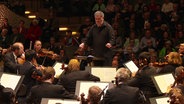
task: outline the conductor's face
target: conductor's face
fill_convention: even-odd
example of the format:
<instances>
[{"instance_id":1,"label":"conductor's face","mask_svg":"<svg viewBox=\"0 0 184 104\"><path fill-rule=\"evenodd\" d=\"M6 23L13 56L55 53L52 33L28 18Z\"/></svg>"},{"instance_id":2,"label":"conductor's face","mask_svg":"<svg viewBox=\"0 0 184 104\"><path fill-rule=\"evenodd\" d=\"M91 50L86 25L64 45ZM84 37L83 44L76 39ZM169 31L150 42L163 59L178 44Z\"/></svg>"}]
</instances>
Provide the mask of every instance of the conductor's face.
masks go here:
<instances>
[{"instance_id":1,"label":"conductor's face","mask_svg":"<svg viewBox=\"0 0 184 104\"><path fill-rule=\"evenodd\" d=\"M104 21L104 17L100 15L95 15L95 21L98 27L102 26L102 25Z\"/></svg>"}]
</instances>

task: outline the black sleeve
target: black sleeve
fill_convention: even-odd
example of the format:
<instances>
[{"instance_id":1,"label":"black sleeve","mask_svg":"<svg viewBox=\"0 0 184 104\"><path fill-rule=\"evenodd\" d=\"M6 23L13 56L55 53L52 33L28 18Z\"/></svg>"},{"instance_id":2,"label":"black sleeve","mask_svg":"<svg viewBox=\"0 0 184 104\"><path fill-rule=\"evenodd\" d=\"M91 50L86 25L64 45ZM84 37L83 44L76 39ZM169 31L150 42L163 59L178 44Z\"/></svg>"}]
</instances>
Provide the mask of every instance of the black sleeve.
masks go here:
<instances>
[{"instance_id":1,"label":"black sleeve","mask_svg":"<svg viewBox=\"0 0 184 104\"><path fill-rule=\"evenodd\" d=\"M60 91L61 95L61 98L73 99L77 99L77 96L68 92L62 85L57 85L61 87L59 88L61 92Z\"/></svg>"},{"instance_id":2,"label":"black sleeve","mask_svg":"<svg viewBox=\"0 0 184 104\"><path fill-rule=\"evenodd\" d=\"M88 72L89 78L89 80L92 81L100 81L100 78L89 73Z\"/></svg>"},{"instance_id":3,"label":"black sleeve","mask_svg":"<svg viewBox=\"0 0 184 104\"><path fill-rule=\"evenodd\" d=\"M112 99L111 94L109 90L107 90L105 95L100 103L101 104L111 104L111 102L110 102Z\"/></svg>"}]
</instances>

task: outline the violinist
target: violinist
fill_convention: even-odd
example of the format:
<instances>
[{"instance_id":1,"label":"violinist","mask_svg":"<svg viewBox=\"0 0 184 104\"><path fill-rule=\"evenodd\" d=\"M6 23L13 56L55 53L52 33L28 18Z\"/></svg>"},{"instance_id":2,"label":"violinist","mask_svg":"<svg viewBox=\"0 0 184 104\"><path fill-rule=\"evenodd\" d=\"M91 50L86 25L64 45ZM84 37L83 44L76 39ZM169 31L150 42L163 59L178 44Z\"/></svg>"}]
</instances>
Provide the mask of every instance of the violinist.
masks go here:
<instances>
[{"instance_id":1,"label":"violinist","mask_svg":"<svg viewBox=\"0 0 184 104\"><path fill-rule=\"evenodd\" d=\"M37 61L39 65L49 66L53 66L48 64L50 64L49 61L51 60L47 60L48 58L48 57L53 60L53 58L54 60L57 55L58 54L56 54L52 51L50 51L47 49L42 48L42 42L40 40L36 40L34 44L34 50L36 51L38 58L37 56Z\"/></svg>"},{"instance_id":2,"label":"violinist","mask_svg":"<svg viewBox=\"0 0 184 104\"><path fill-rule=\"evenodd\" d=\"M170 102L170 104L184 104L184 67L182 66L180 66L176 68L175 73L175 78L176 76L175 80L175 83L174 84L169 92Z\"/></svg>"},{"instance_id":3,"label":"violinist","mask_svg":"<svg viewBox=\"0 0 184 104\"><path fill-rule=\"evenodd\" d=\"M157 69L154 67L150 66L150 58L151 56L149 52L143 52L139 54L139 69L136 73L134 77L128 81L128 85L135 87L137 87L141 90L142 90L145 95L145 96L147 100L146 104L150 104L149 99L150 97L154 97L158 95L157 91L151 78L151 76L156 74L157 73Z\"/></svg>"},{"instance_id":4,"label":"violinist","mask_svg":"<svg viewBox=\"0 0 184 104\"><path fill-rule=\"evenodd\" d=\"M81 95L81 104L101 104L99 103L101 98L100 92L101 94L102 90L102 89L97 86L91 86L88 91L88 95L86 100L84 97L85 96L83 92Z\"/></svg>"},{"instance_id":5,"label":"violinist","mask_svg":"<svg viewBox=\"0 0 184 104\"><path fill-rule=\"evenodd\" d=\"M158 71L159 74L170 73L175 73L176 66L177 67L181 65L182 65L182 60L179 53L175 52L171 52L166 56L166 60L168 64L166 65Z\"/></svg>"},{"instance_id":6,"label":"violinist","mask_svg":"<svg viewBox=\"0 0 184 104\"><path fill-rule=\"evenodd\" d=\"M44 59L44 58L39 56L40 51L41 53L42 46L42 42L40 40L36 40L34 44L34 47L33 47L38 57L36 59L38 64L41 65Z\"/></svg>"},{"instance_id":7,"label":"violinist","mask_svg":"<svg viewBox=\"0 0 184 104\"><path fill-rule=\"evenodd\" d=\"M23 86L25 90L23 91L22 92L23 88L19 90L18 95L20 95L18 96L22 98L26 97L32 87L32 86L36 85L38 80L37 80L35 76L33 78L33 75L37 75L37 77L41 77L42 76L41 69L42 71L42 66L38 66L37 61L36 63L36 58L37 56L35 51L33 50L26 50L25 55L25 62L20 68L20 74L25 76L22 83L22 88ZM24 103L22 99L21 102L22 100L21 104L25 103L25 101Z\"/></svg>"},{"instance_id":8,"label":"violinist","mask_svg":"<svg viewBox=\"0 0 184 104\"><path fill-rule=\"evenodd\" d=\"M182 59L182 65L184 65L184 43L181 43L179 47L178 52L180 55Z\"/></svg>"},{"instance_id":9,"label":"violinist","mask_svg":"<svg viewBox=\"0 0 184 104\"><path fill-rule=\"evenodd\" d=\"M23 53L24 55L24 47L22 43L18 42L17 42L13 44L11 48L12 52L10 52L6 54L5 53L4 60L4 72L12 73L15 74L19 74L19 69L21 65L20 63L19 65L17 58L19 58Z\"/></svg>"},{"instance_id":10,"label":"violinist","mask_svg":"<svg viewBox=\"0 0 184 104\"><path fill-rule=\"evenodd\" d=\"M103 98L102 103L100 104L144 104L145 101L144 96L139 89L140 88L135 87L131 87L127 85L128 80L131 78L131 72L127 69L122 67L118 69L115 77L116 79L116 86L112 88L107 90L104 97Z\"/></svg>"},{"instance_id":11,"label":"violinist","mask_svg":"<svg viewBox=\"0 0 184 104\"><path fill-rule=\"evenodd\" d=\"M79 97L75 96L77 95L71 94L61 85L56 85L52 84L54 79L55 73L55 72L54 68L53 68L49 66L50 67L44 67L44 69L42 71L42 80L40 84L38 85L33 86L30 91L29 95L27 97L27 103L25 104L39 104L41 103L41 99L44 98L52 98L69 99L76 99Z\"/></svg>"}]
</instances>

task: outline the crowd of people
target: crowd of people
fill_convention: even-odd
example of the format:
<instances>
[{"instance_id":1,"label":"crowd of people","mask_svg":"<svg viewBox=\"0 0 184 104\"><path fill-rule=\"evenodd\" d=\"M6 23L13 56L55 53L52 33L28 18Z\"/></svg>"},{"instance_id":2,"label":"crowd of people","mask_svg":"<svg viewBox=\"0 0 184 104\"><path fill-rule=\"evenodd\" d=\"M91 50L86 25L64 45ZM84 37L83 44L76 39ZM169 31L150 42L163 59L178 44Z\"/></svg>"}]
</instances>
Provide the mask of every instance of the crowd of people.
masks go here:
<instances>
[{"instance_id":1,"label":"crowd of people","mask_svg":"<svg viewBox=\"0 0 184 104\"><path fill-rule=\"evenodd\" d=\"M8 102L15 102L17 98L18 104L39 104L42 98L59 98L80 100L84 104L118 104L122 103L131 104L150 104L150 98L160 96L150 76L168 73L173 73L176 80L168 94L171 100L170 103L173 104L177 103L182 104L184 95L183 73L184 57L184 49L183 8L183 0L174 1L164 0L163 5L157 4L155 0L151 0L149 4L145 4L142 0L138 0L135 5L130 4L127 0L122 0L120 6L113 4L113 0L109 0L108 5L103 4L103 0L98 0L97 4L94 7L94 25L92 22L91 17L85 18L85 25L83 23L79 29L80 34L78 38L72 36L72 31L67 31L66 36L62 36L58 38L56 21L51 13L47 23L42 23L40 18L34 19L28 29L24 27L24 21L20 21L19 26L13 27L8 23L8 19L4 18L0 29L1 31L0 41L2 66L0 71L13 74L25 75L25 77L18 92L15 95L12 90L8 90L8 94L11 94L10 99L7 99ZM89 94L87 99L82 99L74 94L76 89L76 83L78 80L87 81L100 81L99 77L93 75L87 71L84 71L86 65L94 66L102 66L115 67L118 69L115 78L116 82L113 88L107 90L102 100L100 98L102 89L96 86L89 87ZM64 71L60 76L56 78L54 69L52 66L58 61L69 65L67 68L63 67ZM140 69L136 72L130 72L123 64L131 59L138 67ZM72 59L67 56L65 48L75 46L79 47L73 54ZM2 86L0 90L0 101L5 102L3 98L7 92L3 91L7 89ZM86 56L88 57L81 60L78 56Z\"/></svg>"}]
</instances>

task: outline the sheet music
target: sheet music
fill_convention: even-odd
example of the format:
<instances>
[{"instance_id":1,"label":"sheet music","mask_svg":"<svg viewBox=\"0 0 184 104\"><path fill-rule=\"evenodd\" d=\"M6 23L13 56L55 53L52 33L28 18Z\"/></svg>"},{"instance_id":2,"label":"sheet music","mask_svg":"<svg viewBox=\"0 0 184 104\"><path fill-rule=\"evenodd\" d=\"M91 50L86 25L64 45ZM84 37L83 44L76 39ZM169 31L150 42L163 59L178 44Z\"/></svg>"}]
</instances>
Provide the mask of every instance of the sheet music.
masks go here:
<instances>
[{"instance_id":1,"label":"sheet music","mask_svg":"<svg viewBox=\"0 0 184 104\"><path fill-rule=\"evenodd\" d=\"M3 87L8 87L13 89L14 91L19 82L21 78L21 76L9 74L3 73L0 80L1 85L5 86Z\"/></svg>"},{"instance_id":2,"label":"sheet music","mask_svg":"<svg viewBox=\"0 0 184 104\"><path fill-rule=\"evenodd\" d=\"M80 104L80 101L68 100L64 100L54 99L52 100L48 100L48 104Z\"/></svg>"},{"instance_id":3,"label":"sheet music","mask_svg":"<svg viewBox=\"0 0 184 104\"><path fill-rule=\"evenodd\" d=\"M162 98L157 98L156 100L156 104L170 104L168 103L169 97L164 97Z\"/></svg>"},{"instance_id":4,"label":"sheet music","mask_svg":"<svg viewBox=\"0 0 184 104\"><path fill-rule=\"evenodd\" d=\"M53 67L55 71L55 76L53 77L58 78L59 77L64 70L65 69L60 69L62 68L62 64L64 64L60 62L56 62ZM65 64L65 68L66 67L69 65Z\"/></svg>"},{"instance_id":5,"label":"sheet music","mask_svg":"<svg viewBox=\"0 0 184 104\"><path fill-rule=\"evenodd\" d=\"M154 76L154 81L155 79L156 84L161 92L162 93L166 93L167 90L169 86L173 84L175 80L173 75L172 74L172 73L168 74Z\"/></svg>"},{"instance_id":6,"label":"sheet music","mask_svg":"<svg viewBox=\"0 0 184 104\"><path fill-rule=\"evenodd\" d=\"M71 99L66 99L52 98L42 98L41 103L42 104L80 104L80 101L75 100Z\"/></svg>"},{"instance_id":7,"label":"sheet music","mask_svg":"<svg viewBox=\"0 0 184 104\"><path fill-rule=\"evenodd\" d=\"M110 82L115 79L116 73L116 68L110 67L92 67L91 70L91 74L92 74L99 77L102 82Z\"/></svg>"},{"instance_id":8,"label":"sheet music","mask_svg":"<svg viewBox=\"0 0 184 104\"><path fill-rule=\"evenodd\" d=\"M135 64L132 60L130 61L129 61L125 63L124 62L125 67L127 67L133 74L133 72L137 72L139 68L135 65Z\"/></svg>"},{"instance_id":9,"label":"sheet music","mask_svg":"<svg viewBox=\"0 0 184 104\"><path fill-rule=\"evenodd\" d=\"M98 86L103 90L106 86L108 86L108 87L104 90L104 94L106 91L110 86L109 87L108 85L111 83L105 82L100 82L86 81L77 81L75 93L76 95L80 96L80 94L84 93L86 95L85 98L87 97L89 88L92 86Z\"/></svg>"}]
</instances>

